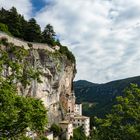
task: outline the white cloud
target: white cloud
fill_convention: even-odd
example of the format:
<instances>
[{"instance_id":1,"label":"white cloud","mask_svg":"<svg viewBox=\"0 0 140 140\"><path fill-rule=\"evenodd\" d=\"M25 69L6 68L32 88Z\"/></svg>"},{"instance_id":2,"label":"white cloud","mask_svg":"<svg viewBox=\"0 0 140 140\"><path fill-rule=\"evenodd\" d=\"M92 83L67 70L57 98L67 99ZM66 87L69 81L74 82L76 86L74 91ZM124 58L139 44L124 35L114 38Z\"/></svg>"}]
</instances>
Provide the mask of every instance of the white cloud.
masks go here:
<instances>
[{"instance_id":1,"label":"white cloud","mask_svg":"<svg viewBox=\"0 0 140 140\"><path fill-rule=\"evenodd\" d=\"M64 43L69 45L69 47L74 53L76 57L77 61L77 67L78 71L76 79L84 79L89 80L95 82L105 82L117 79L138 75L140 74L140 69L139 65L140 61L140 50L139 46L140 42L139 40L140 32L139 34L140 22L140 2L137 0L129 0L125 1L119 0L85 0L87 1L79 0L53 0L53 4L42 9L36 16L37 19L43 27L49 22L53 25L56 31L60 36L60 38Z\"/></svg>"},{"instance_id":2,"label":"white cloud","mask_svg":"<svg viewBox=\"0 0 140 140\"><path fill-rule=\"evenodd\" d=\"M9 9L14 6L15 7L16 7L18 12L23 15L26 17L24 18L28 18L27 19L31 17L33 8L32 9L32 5L31 0L0 0L0 8L3 7L6 9Z\"/></svg>"},{"instance_id":3,"label":"white cloud","mask_svg":"<svg viewBox=\"0 0 140 140\"><path fill-rule=\"evenodd\" d=\"M140 75L140 65L139 67L140 59L140 48L139 46L140 42L139 38L140 34L140 0L129 0L125 1L121 0L44 0L48 4L37 13L35 17L42 27L49 23L53 25L55 30L60 37L60 39L64 44L68 45L70 50L72 50L76 57L77 61L77 68L78 72L76 76L76 80L81 79L88 80L94 82L105 82L117 79L126 78L132 76ZM31 17L32 5L30 0L0 0L0 5L9 8L12 6L14 6L23 14L27 17Z\"/></svg>"}]
</instances>

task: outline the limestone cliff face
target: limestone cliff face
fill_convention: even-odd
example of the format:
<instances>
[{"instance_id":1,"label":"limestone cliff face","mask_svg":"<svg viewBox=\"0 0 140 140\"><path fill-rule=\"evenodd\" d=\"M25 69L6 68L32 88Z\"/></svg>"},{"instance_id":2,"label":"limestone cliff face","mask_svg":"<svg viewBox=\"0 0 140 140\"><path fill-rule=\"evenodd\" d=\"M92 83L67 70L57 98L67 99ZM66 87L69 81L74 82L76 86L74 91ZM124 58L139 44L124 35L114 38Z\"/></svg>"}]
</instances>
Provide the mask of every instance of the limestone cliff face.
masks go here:
<instances>
[{"instance_id":1,"label":"limestone cliff face","mask_svg":"<svg viewBox=\"0 0 140 140\"><path fill-rule=\"evenodd\" d=\"M65 112L65 108L64 108L61 100L60 95L72 94L72 83L74 76L75 65L69 62L65 56L60 56L59 54L55 53L51 53L45 50L41 50L37 49L39 50L32 50L31 55L34 60L34 64L33 64L35 69L37 68L41 70L42 72L42 74L41 79L42 83L37 83L37 81L32 81L31 86L28 87L24 93L25 94L31 94L31 96L33 96L42 100L48 111L48 115L50 123L55 122L57 123L58 122L62 119Z\"/></svg>"},{"instance_id":2,"label":"limestone cliff face","mask_svg":"<svg viewBox=\"0 0 140 140\"><path fill-rule=\"evenodd\" d=\"M26 89L22 90L22 86L19 82L19 92L24 96L33 96L33 97L41 99L43 102L48 111L48 116L49 124L51 124L54 122L58 123L61 119L62 120L66 110L65 110L62 99L60 97L61 95L65 96L66 95L71 95L72 93L72 82L75 75L75 64L68 60L66 56L60 53L56 50L49 47L48 45L44 44L33 44L32 42L32 49L28 50L30 51L30 55L28 59L28 62L29 60L31 65L34 69L38 69L42 72L40 78L42 82L38 84L37 80L33 80L30 85ZM12 37L10 37L2 33L0 33L0 37L5 37L9 40L8 41L13 43L16 45L25 47L25 49L29 49L28 45L28 42L22 41Z\"/></svg>"}]
</instances>

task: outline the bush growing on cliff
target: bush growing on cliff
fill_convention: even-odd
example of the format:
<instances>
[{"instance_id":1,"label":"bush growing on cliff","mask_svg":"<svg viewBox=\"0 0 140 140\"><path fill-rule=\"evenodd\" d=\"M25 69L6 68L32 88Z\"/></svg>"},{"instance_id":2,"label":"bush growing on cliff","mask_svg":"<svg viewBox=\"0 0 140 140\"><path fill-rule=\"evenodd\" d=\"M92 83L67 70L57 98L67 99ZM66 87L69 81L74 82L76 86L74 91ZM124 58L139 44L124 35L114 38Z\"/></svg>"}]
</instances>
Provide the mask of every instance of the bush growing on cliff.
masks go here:
<instances>
[{"instance_id":1,"label":"bush growing on cliff","mask_svg":"<svg viewBox=\"0 0 140 140\"><path fill-rule=\"evenodd\" d=\"M60 135L62 131L61 127L58 125L54 123L54 125L53 123L50 129L53 133L55 137Z\"/></svg>"},{"instance_id":2,"label":"bush growing on cliff","mask_svg":"<svg viewBox=\"0 0 140 140\"><path fill-rule=\"evenodd\" d=\"M66 46L60 46L60 48L59 52L62 54L66 55L68 59L69 60L73 63L75 63L75 61L76 61L74 56L71 51L70 52Z\"/></svg>"},{"instance_id":3,"label":"bush growing on cliff","mask_svg":"<svg viewBox=\"0 0 140 140\"><path fill-rule=\"evenodd\" d=\"M10 35L10 33L8 29L8 26L6 24L0 23L0 31L2 31Z\"/></svg>"},{"instance_id":4,"label":"bush growing on cliff","mask_svg":"<svg viewBox=\"0 0 140 140\"><path fill-rule=\"evenodd\" d=\"M45 127L47 123L47 112L43 104L40 100L29 97L27 97L19 96L17 90L17 83L20 82L24 85L25 83L30 85L30 81L34 79L38 79L40 75L38 71L34 72L35 71L31 69L30 65L28 65L28 70L24 69L27 64L28 51L20 47L17 47L12 44L7 42L7 39L1 39L0 43L6 47L6 49L0 49L0 139L21 139L21 137L25 135L27 128L30 128L30 130L38 134L43 132ZM26 78L23 74L26 72L27 77ZM29 69L33 71L30 73Z\"/></svg>"}]
</instances>

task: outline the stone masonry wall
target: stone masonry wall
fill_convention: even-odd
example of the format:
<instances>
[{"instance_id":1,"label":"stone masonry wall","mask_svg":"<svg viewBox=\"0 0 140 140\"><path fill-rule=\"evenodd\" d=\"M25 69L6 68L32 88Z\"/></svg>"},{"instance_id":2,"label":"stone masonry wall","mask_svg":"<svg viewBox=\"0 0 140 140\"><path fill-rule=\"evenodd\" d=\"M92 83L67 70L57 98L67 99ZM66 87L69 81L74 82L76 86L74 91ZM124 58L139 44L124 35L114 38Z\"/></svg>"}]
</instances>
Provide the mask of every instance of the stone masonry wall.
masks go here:
<instances>
[{"instance_id":1,"label":"stone masonry wall","mask_svg":"<svg viewBox=\"0 0 140 140\"><path fill-rule=\"evenodd\" d=\"M50 45L39 43L35 43L24 41L14 37L7 35L6 33L0 32L0 37L4 37L8 39L9 42L13 43L18 46L24 46L25 49L29 49L28 43L31 43L32 44L34 49L46 49L51 52L52 52L56 51L49 46Z\"/></svg>"}]
</instances>

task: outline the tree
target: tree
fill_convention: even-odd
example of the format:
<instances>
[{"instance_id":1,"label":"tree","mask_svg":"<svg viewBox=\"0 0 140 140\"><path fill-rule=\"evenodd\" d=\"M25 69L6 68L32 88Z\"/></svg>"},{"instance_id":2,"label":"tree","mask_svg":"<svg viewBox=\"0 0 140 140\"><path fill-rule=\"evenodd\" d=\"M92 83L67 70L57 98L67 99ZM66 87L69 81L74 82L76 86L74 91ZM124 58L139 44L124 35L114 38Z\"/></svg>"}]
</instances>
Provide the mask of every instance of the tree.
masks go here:
<instances>
[{"instance_id":1,"label":"tree","mask_svg":"<svg viewBox=\"0 0 140 140\"><path fill-rule=\"evenodd\" d=\"M0 48L0 139L4 138L13 139L21 139L21 138L26 132L28 127L32 131L36 133L42 133L47 123L47 112L43 104L40 100L32 98L33 97L27 97L19 96L17 92L17 83L20 82L23 84L26 83L30 84L30 81L34 79L38 79L40 75L39 76L37 72L34 73L29 64L27 70L25 70L28 76L26 78L23 75L25 65L24 65L27 59L29 52L23 48L18 46L18 47L11 43L7 42L7 39L4 38L0 40L0 45L1 45L5 46L5 50Z\"/></svg>"},{"instance_id":2,"label":"tree","mask_svg":"<svg viewBox=\"0 0 140 140\"><path fill-rule=\"evenodd\" d=\"M48 43L48 44L53 46L57 45L61 45L59 41L57 40L56 42L55 38L56 34L55 33L52 25L48 24L46 26L43 32L41 32L41 30L40 26L39 26L34 18L29 19L29 21L25 20L23 16L16 11L18 10L14 7L13 6L10 10L6 10L3 8L0 9L0 23L4 24L5 26L5 28L2 24L2 28L1 31L3 31L7 33L7 30L4 29L8 28L8 30L13 36L21 38L27 41L33 42L37 42Z\"/></svg>"},{"instance_id":3,"label":"tree","mask_svg":"<svg viewBox=\"0 0 140 140\"><path fill-rule=\"evenodd\" d=\"M73 137L72 140L86 140L87 139L85 133L83 132L83 128L81 127L77 127L79 128L74 129L73 133Z\"/></svg>"},{"instance_id":4,"label":"tree","mask_svg":"<svg viewBox=\"0 0 140 140\"><path fill-rule=\"evenodd\" d=\"M59 136L62 131L61 127L57 125L56 125L54 122L51 126L50 130L53 131L54 136L57 137L55 136Z\"/></svg>"},{"instance_id":5,"label":"tree","mask_svg":"<svg viewBox=\"0 0 140 140\"><path fill-rule=\"evenodd\" d=\"M31 18L28 23L26 28L25 39L26 40L32 42L40 42L41 40L41 30L40 26L39 26L34 18Z\"/></svg>"},{"instance_id":6,"label":"tree","mask_svg":"<svg viewBox=\"0 0 140 140\"><path fill-rule=\"evenodd\" d=\"M6 24L0 23L0 31L2 31L10 35L10 33L8 29L8 26Z\"/></svg>"},{"instance_id":7,"label":"tree","mask_svg":"<svg viewBox=\"0 0 140 140\"><path fill-rule=\"evenodd\" d=\"M17 11L15 7L13 7L9 10L5 10L4 8L1 8L0 13L0 22L4 24L8 27L8 31L14 36L19 37L23 39L24 39L26 27L27 27L27 22L22 15L20 15ZM7 33L5 30L1 30L3 31Z\"/></svg>"},{"instance_id":8,"label":"tree","mask_svg":"<svg viewBox=\"0 0 140 140\"><path fill-rule=\"evenodd\" d=\"M20 32L21 28L20 19L19 15L15 7L12 7L8 13L6 20L6 24L8 25L9 30L14 36L19 37L20 37Z\"/></svg>"},{"instance_id":9,"label":"tree","mask_svg":"<svg viewBox=\"0 0 140 140\"><path fill-rule=\"evenodd\" d=\"M19 33L20 31L20 36L18 36L22 39L26 40L27 36L26 38L26 32L28 28L26 27L28 27L28 23L24 18L24 16L20 15L19 14L20 22L20 28Z\"/></svg>"},{"instance_id":10,"label":"tree","mask_svg":"<svg viewBox=\"0 0 140 140\"><path fill-rule=\"evenodd\" d=\"M0 22L3 23L7 25L7 23L9 11L4 9L5 8L1 8L0 13Z\"/></svg>"},{"instance_id":11,"label":"tree","mask_svg":"<svg viewBox=\"0 0 140 140\"><path fill-rule=\"evenodd\" d=\"M45 126L47 121L46 116L46 110L41 101L38 100L30 97L25 97L19 96L18 97L17 92L14 86L12 86L7 82L0 87L0 107L0 138L16 138L18 137L25 132L27 128L30 128L31 131L36 132L40 132L44 130L44 124Z\"/></svg>"},{"instance_id":12,"label":"tree","mask_svg":"<svg viewBox=\"0 0 140 140\"><path fill-rule=\"evenodd\" d=\"M96 119L96 121L99 126L97 129L99 130L99 131L98 135L100 140L136 140L140 139L140 99L140 88L138 88L138 86L134 84L131 84L130 87L126 88L124 91L124 95L117 97L117 104L113 106L113 108L110 114L106 115L106 118L104 119Z\"/></svg>"},{"instance_id":13,"label":"tree","mask_svg":"<svg viewBox=\"0 0 140 140\"><path fill-rule=\"evenodd\" d=\"M42 41L43 43L47 43L51 45L55 45L55 38L56 34L55 33L52 25L48 24L47 24L43 32L42 33L43 40Z\"/></svg>"}]
</instances>

